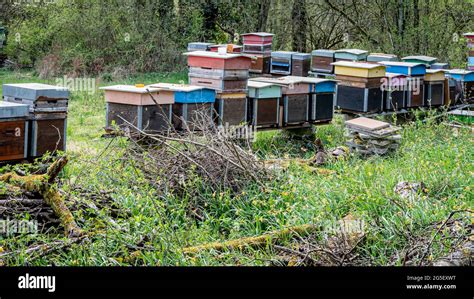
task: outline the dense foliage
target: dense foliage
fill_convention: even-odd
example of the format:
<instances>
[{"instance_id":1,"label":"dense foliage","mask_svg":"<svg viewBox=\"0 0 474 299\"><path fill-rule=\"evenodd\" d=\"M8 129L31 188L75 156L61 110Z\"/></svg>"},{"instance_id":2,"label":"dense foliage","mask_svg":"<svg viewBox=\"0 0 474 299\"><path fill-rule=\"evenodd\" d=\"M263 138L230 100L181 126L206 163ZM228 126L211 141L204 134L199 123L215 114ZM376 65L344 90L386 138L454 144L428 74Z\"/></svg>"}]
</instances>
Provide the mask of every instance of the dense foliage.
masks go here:
<instances>
[{"instance_id":1,"label":"dense foliage","mask_svg":"<svg viewBox=\"0 0 474 299\"><path fill-rule=\"evenodd\" d=\"M9 38L6 50L10 60L21 66L35 66L42 76L49 77L65 73L74 76L89 74L124 74L140 72L177 70L185 66L181 54L189 41L239 42L239 34L251 31L267 31L277 34L273 49L307 51L318 48L360 47L371 51L392 53L400 55L421 54L436 56L454 66L462 67L466 64L467 48L461 33L472 30L474 23L474 3L470 0L389 0L344 1L328 0L263 0L259 1L245 0L230 1L226 0L196 1L186 0L108 0L102 1L80 0L59 0L55 1L34 1L4 2L0 14L0 23L9 27Z\"/></svg>"}]
</instances>

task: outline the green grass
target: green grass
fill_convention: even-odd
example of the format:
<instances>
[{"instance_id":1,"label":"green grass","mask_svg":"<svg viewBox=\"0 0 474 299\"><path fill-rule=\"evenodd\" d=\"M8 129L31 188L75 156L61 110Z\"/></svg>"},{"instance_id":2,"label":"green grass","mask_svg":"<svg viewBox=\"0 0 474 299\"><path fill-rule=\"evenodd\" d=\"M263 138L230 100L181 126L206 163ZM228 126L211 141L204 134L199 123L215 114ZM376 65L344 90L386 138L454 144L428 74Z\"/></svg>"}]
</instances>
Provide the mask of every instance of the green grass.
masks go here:
<instances>
[{"instance_id":1,"label":"green grass","mask_svg":"<svg viewBox=\"0 0 474 299\"><path fill-rule=\"evenodd\" d=\"M131 164L117 159L127 148L126 140L101 138L105 121L105 105L102 92L91 95L86 93L73 93L68 118L68 153L71 159L62 177L62 187L73 210L72 198L80 196L75 188L82 186L96 192L110 192L113 201L125 215L114 219L122 229L111 227L106 220L110 211L105 207L98 212L83 208L74 210L74 215L80 226L91 235L85 242L41 256L29 256L23 252L4 259L3 263L10 265L147 265L266 265L278 255L270 246L242 251L204 252L195 256L186 256L181 253L183 247L256 235L293 225L316 223L329 226L349 214L366 222L366 238L357 251L366 258L366 264L376 265L401 264L403 256L399 254L412 245L413 237L424 236L431 224L444 222L452 210L473 209L473 147L472 132L463 129L456 134L447 125L417 120L403 126L403 142L401 148L391 156L364 159L357 156L328 164L325 168L332 171L325 174L314 173L310 169L295 164L277 174L273 180L267 182L264 191L258 185L249 185L245 191L234 197L225 192L219 193L203 192L201 198L204 202L204 221L199 221L189 216L188 208L193 198L159 194ZM314 155L312 147L301 141L290 140L278 131L259 132L254 148L262 158L298 157L308 158ZM47 242L63 238L60 230L53 229L47 233L38 235L19 235L13 238L0 239L0 251L21 250L32 244ZM322 139L327 148L344 145L342 118L337 117L332 124L318 127L315 134ZM400 198L392 189L400 181L424 182L428 193L412 200ZM152 74L122 81L102 84L129 83L178 82L184 78L185 74L160 75ZM442 237L442 232L433 245L428 259L435 259L448 253L454 240ZM40 81L27 72L15 73L0 71L1 83ZM292 246L293 240L282 240L283 245ZM324 231L316 235L322 241L326 235ZM433 229L428 231L428 237L434 234Z\"/></svg>"}]
</instances>

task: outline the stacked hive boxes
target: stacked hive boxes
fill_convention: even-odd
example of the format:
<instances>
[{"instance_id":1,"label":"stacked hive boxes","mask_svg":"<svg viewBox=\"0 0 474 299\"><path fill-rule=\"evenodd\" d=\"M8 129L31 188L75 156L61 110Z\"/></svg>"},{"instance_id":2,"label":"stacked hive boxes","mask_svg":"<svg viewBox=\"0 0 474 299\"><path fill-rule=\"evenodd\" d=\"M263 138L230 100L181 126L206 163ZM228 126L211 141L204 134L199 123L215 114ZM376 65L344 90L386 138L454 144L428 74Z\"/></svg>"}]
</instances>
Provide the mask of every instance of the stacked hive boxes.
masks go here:
<instances>
[{"instance_id":1,"label":"stacked hive boxes","mask_svg":"<svg viewBox=\"0 0 474 299\"><path fill-rule=\"evenodd\" d=\"M341 61L366 61L368 55L368 51L357 49L341 49L335 51L335 60L336 62Z\"/></svg>"},{"instance_id":2,"label":"stacked hive boxes","mask_svg":"<svg viewBox=\"0 0 474 299\"><path fill-rule=\"evenodd\" d=\"M69 97L69 93L68 89L57 86L33 83L28 83L24 84L3 84L3 95L4 101L29 105L29 112L28 121L29 125L28 158L32 158L41 156L48 152L54 152L57 150L65 151L66 147L67 111Z\"/></svg>"},{"instance_id":3,"label":"stacked hive boxes","mask_svg":"<svg viewBox=\"0 0 474 299\"><path fill-rule=\"evenodd\" d=\"M381 87L383 91L383 110L388 111L397 111L406 108L407 81L407 76L402 74L392 73L386 72L385 80Z\"/></svg>"},{"instance_id":4,"label":"stacked hive boxes","mask_svg":"<svg viewBox=\"0 0 474 299\"><path fill-rule=\"evenodd\" d=\"M292 58L291 75L295 76L306 77L307 77L309 72L311 68L311 54L303 53L297 53L292 55Z\"/></svg>"},{"instance_id":5,"label":"stacked hive boxes","mask_svg":"<svg viewBox=\"0 0 474 299\"><path fill-rule=\"evenodd\" d=\"M459 69L454 69L452 70L448 70L446 74L450 81L450 92L451 104L460 104L466 102L472 102L474 99L474 71L465 70Z\"/></svg>"},{"instance_id":6,"label":"stacked hive boxes","mask_svg":"<svg viewBox=\"0 0 474 299\"><path fill-rule=\"evenodd\" d=\"M214 109L215 98L216 94L214 90L205 87L181 84L159 83L150 85L151 88L158 88L162 92L167 91L173 93L173 123L176 129L182 130L187 129L192 130L196 128L196 124L201 123L212 122Z\"/></svg>"},{"instance_id":7,"label":"stacked hive boxes","mask_svg":"<svg viewBox=\"0 0 474 299\"><path fill-rule=\"evenodd\" d=\"M267 74L270 72L270 66L272 46L273 38L273 34L264 32L258 32L254 33L248 33L242 35L243 43L243 52L252 56L252 63L250 69L250 73Z\"/></svg>"},{"instance_id":8,"label":"stacked hive boxes","mask_svg":"<svg viewBox=\"0 0 474 299\"><path fill-rule=\"evenodd\" d=\"M185 53L188 57L189 75L189 84L214 89L217 93L215 107L218 113L217 121L219 125L237 125L247 120L247 82L249 75L249 70L252 59L244 55L224 53L226 51L210 52L197 51Z\"/></svg>"},{"instance_id":9,"label":"stacked hive boxes","mask_svg":"<svg viewBox=\"0 0 474 299\"><path fill-rule=\"evenodd\" d=\"M471 33L465 33L464 35L468 41L468 70L474 71L474 32L469 32Z\"/></svg>"},{"instance_id":10,"label":"stacked hive boxes","mask_svg":"<svg viewBox=\"0 0 474 299\"><path fill-rule=\"evenodd\" d=\"M437 70L427 69L424 80L424 106L430 107L433 106L433 107L440 106L444 104L444 98L445 76L445 72L442 70Z\"/></svg>"},{"instance_id":11,"label":"stacked hive boxes","mask_svg":"<svg viewBox=\"0 0 474 299\"><path fill-rule=\"evenodd\" d=\"M116 85L100 88L105 90L106 108L106 128L111 129L115 125L124 130L133 130L137 129L149 132L156 132L165 131L170 128L171 121L172 105L174 101L172 92L151 87L127 85Z\"/></svg>"},{"instance_id":12,"label":"stacked hive boxes","mask_svg":"<svg viewBox=\"0 0 474 299\"><path fill-rule=\"evenodd\" d=\"M248 84L249 116L250 124L255 127L259 128L270 127L279 127L280 106L280 102L282 95L282 86L272 83L253 81L249 81Z\"/></svg>"},{"instance_id":13,"label":"stacked hive boxes","mask_svg":"<svg viewBox=\"0 0 474 299\"><path fill-rule=\"evenodd\" d=\"M293 55L298 53L297 52L279 51L275 51L271 53L271 63L270 70L271 74L278 75L291 75L292 69L292 68Z\"/></svg>"},{"instance_id":14,"label":"stacked hive boxes","mask_svg":"<svg viewBox=\"0 0 474 299\"><path fill-rule=\"evenodd\" d=\"M426 65L423 63L413 63L405 62L387 61L379 62L386 66L386 71L392 73L398 73L407 76L407 82L406 107L409 108L421 107L424 103L424 85L423 80L426 73Z\"/></svg>"},{"instance_id":15,"label":"stacked hive boxes","mask_svg":"<svg viewBox=\"0 0 474 299\"><path fill-rule=\"evenodd\" d=\"M381 85L385 76L385 66L377 64L373 64L361 62L338 61L333 64L335 67L336 80L339 80L337 96L337 106L346 111L363 112L376 112L381 110L383 93L381 89Z\"/></svg>"},{"instance_id":16,"label":"stacked hive boxes","mask_svg":"<svg viewBox=\"0 0 474 299\"><path fill-rule=\"evenodd\" d=\"M318 76L324 76L327 74L334 74L334 67L332 64L335 60L335 51L331 50L320 49L312 51L312 58L311 71L313 75Z\"/></svg>"},{"instance_id":17,"label":"stacked hive boxes","mask_svg":"<svg viewBox=\"0 0 474 299\"><path fill-rule=\"evenodd\" d=\"M335 97L335 95L337 88L337 82L333 80L317 78L305 78L303 81L310 84L310 102L309 121L312 123L323 123L331 121L333 117Z\"/></svg>"},{"instance_id":18,"label":"stacked hive boxes","mask_svg":"<svg viewBox=\"0 0 474 299\"><path fill-rule=\"evenodd\" d=\"M437 58L428 56L419 55L417 56L411 56L403 57L402 60L403 62L414 63L421 63L426 65L426 68L430 68L431 65L437 62Z\"/></svg>"},{"instance_id":19,"label":"stacked hive boxes","mask_svg":"<svg viewBox=\"0 0 474 299\"><path fill-rule=\"evenodd\" d=\"M29 106L24 104L11 103L7 102L0 102L0 162L19 160L27 158L28 154L27 150L28 140L28 123L27 118L29 114Z\"/></svg>"}]
</instances>

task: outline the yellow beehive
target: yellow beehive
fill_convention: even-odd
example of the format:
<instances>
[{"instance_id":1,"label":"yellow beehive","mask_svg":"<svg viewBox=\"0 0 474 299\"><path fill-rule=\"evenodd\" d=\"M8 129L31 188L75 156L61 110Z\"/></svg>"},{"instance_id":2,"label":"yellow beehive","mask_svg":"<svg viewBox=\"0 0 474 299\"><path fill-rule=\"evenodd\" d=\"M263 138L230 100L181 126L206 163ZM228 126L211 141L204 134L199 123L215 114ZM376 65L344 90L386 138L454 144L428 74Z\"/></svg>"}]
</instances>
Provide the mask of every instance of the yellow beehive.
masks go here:
<instances>
[{"instance_id":1,"label":"yellow beehive","mask_svg":"<svg viewBox=\"0 0 474 299\"><path fill-rule=\"evenodd\" d=\"M383 65L367 63L360 62L339 61L331 64L335 66L335 74L340 75L356 77L368 78L385 77L385 66Z\"/></svg>"},{"instance_id":2,"label":"yellow beehive","mask_svg":"<svg viewBox=\"0 0 474 299\"><path fill-rule=\"evenodd\" d=\"M427 69L426 72L424 80L427 81L443 81L445 78L445 74L443 70L431 69Z\"/></svg>"}]
</instances>

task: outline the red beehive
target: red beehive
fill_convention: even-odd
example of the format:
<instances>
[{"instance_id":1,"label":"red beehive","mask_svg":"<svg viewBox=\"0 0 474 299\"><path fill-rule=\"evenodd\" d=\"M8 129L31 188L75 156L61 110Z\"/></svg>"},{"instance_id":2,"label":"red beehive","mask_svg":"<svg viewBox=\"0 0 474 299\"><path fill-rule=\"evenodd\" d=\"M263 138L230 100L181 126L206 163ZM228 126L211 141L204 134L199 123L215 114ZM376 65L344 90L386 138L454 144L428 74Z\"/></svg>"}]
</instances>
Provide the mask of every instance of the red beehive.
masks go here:
<instances>
[{"instance_id":1,"label":"red beehive","mask_svg":"<svg viewBox=\"0 0 474 299\"><path fill-rule=\"evenodd\" d=\"M216 52L200 51L193 52L188 52L183 54L188 56L188 66L192 67L196 67L216 69L229 69L240 70L244 69L249 70L251 63L251 58L238 54L220 54Z\"/></svg>"},{"instance_id":2,"label":"red beehive","mask_svg":"<svg viewBox=\"0 0 474 299\"><path fill-rule=\"evenodd\" d=\"M272 43L273 37L274 34L263 32L256 32L254 33L250 33L242 34L243 44L268 44Z\"/></svg>"}]
</instances>

